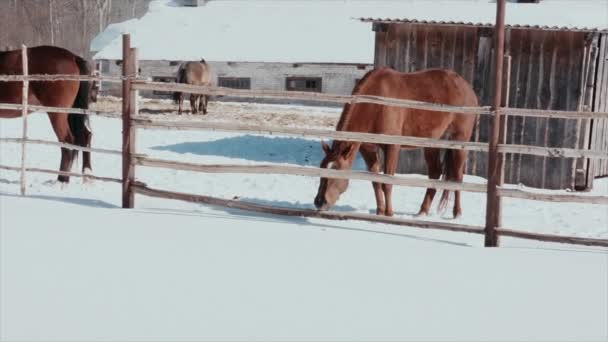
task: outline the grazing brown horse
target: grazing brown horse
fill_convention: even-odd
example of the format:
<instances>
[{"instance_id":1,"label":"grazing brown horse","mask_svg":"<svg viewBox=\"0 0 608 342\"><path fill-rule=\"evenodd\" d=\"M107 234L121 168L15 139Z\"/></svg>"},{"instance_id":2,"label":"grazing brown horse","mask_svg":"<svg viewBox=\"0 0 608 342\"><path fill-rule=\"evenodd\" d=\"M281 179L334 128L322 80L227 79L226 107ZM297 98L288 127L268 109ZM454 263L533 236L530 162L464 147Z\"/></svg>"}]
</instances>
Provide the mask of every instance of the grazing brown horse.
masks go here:
<instances>
[{"instance_id":1,"label":"grazing brown horse","mask_svg":"<svg viewBox=\"0 0 608 342\"><path fill-rule=\"evenodd\" d=\"M179 66L177 76L177 83L183 83L193 85L206 85L210 84L210 70L208 65L204 59L199 62L186 62ZM190 99L190 103L193 115L201 111L205 114L207 114L208 95L191 94ZM183 93L179 92L175 92L173 96L175 102L178 103L178 114L182 114Z\"/></svg>"},{"instance_id":2,"label":"grazing brown horse","mask_svg":"<svg viewBox=\"0 0 608 342\"><path fill-rule=\"evenodd\" d=\"M28 101L29 105L39 105L51 107L68 107L88 109L90 81L63 81L33 81L29 83ZM50 46L40 46L27 49L29 74L56 74L89 75L89 68L87 62L69 51L61 48ZM85 147L90 147L92 134L88 120L88 116L64 113L49 113L48 117L59 142L74 144ZM21 50L0 52L0 74L19 75L23 74ZM22 82L0 82L0 103L9 103L20 104L22 100ZM61 156L60 171L70 171L74 160L78 156L78 151L65 148L61 148ZM21 110L6 110L0 109L0 118L15 118L21 116ZM83 173L88 173L91 169L90 152L83 152ZM61 175L57 177L60 182L68 182L70 177Z\"/></svg>"},{"instance_id":3,"label":"grazing brown horse","mask_svg":"<svg viewBox=\"0 0 608 342\"><path fill-rule=\"evenodd\" d=\"M421 137L439 139L445 134L450 140L469 141L476 121L476 116L457 113L440 112L364 103L351 105L346 104L336 128L337 131L343 131ZM432 69L411 73L403 73L387 68L383 68L369 71L353 90L353 95L371 95L459 106L478 106L478 99L470 84L455 72L439 69ZM402 148L411 149L416 147L395 145L380 145L356 142L334 141L331 147L322 142L325 157L321 163L321 167L342 170L351 168L357 152L359 151L371 172L380 172L379 148L383 150L385 158L384 174L395 175L398 162L399 152ZM466 154L465 150L446 150L443 164L440 160L440 150L436 148L424 148L424 154L427 165L429 179L440 179L443 165L445 180L462 182ZM321 178L317 196L314 201L316 207L321 210L326 210L335 204L341 194L347 189L348 180ZM376 199L378 215L393 216L393 207L391 197L392 185L373 182L373 187ZM428 215L436 190L428 188L418 215ZM461 215L460 191L456 191L453 212L455 218ZM447 203L449 192L444 191L439 206L441 210Z\"/></svg>"}]
</instances>

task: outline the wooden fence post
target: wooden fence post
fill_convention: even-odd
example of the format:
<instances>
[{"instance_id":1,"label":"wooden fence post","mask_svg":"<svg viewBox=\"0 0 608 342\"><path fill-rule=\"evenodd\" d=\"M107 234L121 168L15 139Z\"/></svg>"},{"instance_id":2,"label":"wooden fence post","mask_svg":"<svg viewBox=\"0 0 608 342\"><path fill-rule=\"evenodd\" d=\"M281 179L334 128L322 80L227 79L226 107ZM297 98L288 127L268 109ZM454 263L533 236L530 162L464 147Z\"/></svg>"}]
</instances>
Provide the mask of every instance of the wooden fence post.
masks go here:
<instances>
[{"instance_id":1,"label":"wooden fence post","mask_svg":"<svg viewBox=\"0 0 608 342\"><path fill-rule=\"evenodd\" d=\"M27 128L28 103L29 91L29 81L25 79L22 83L22 116L23 120L22 135L21 164L20 185L20 189L21 195L25 195L26 181L26 168L25 164L26 158L26 150ZM27 47L24 45L22 45L22 72L24 77L29 76L28 65Z\"/></svg>"},{"instance_id":2,"label":"wooden fence post","mask_svg":"<svg viewBox=\"0 0 608 342\"><path fill-rule=\"evenodd\" d=\"M132 67L133 61L131 55L130 38L130 34L123 34L123 47L122 74L123 78L122 89L122 107L123 111L122 116L122 178L122 208L133 208L134 202L134 195L131 188L133 177L133 172L131 160L131 106L132 102L130 97L131 95L131 81L129 78L132 73Z\"/></svg>"},{"instance_id":3,"label":"wooden fence post","mask_svg":"<svg viewBox=\"0 0 608 342\"><path fill-rule=\"evenodd\" d=\"M133 189L133 185L135 181L135 175L136 167L134 157L137 153L136 148L136 136L137 128L132 123L131 119L137 118L139 111L138 99L139 91L130 86L130 103L129 107L130 113L129 117L130 117L128 129L129 131L129 161L130 167L128 191L130 204L130 208L134 208L134 199L135 193ZM135 77L139 76L139 69L138 52L137 48L131 48L130 61L131 75Z\"/></svg>"},{"instance_id":4,"label":"wooden fence post","mask_svg":"<svg viewBox=\"0 0 608 342\"><path fill-rule=\"evenodd\" d=\"M495 50L494 61L495 65L494 72L493 96L492 107L494 114L492 121L489 142L488 165L488 182L486 212L485 239L485 247L498 247L498 233L496 229L500 226L501 208L501 202L497 187L501 182L501 174L500 159L498 153L498 145L501 133L501 114L500 110L501 106L504 50L505 26L505 0L497 0L496 21L494 32L495 42Z\"/></svg>"}]
</instances>

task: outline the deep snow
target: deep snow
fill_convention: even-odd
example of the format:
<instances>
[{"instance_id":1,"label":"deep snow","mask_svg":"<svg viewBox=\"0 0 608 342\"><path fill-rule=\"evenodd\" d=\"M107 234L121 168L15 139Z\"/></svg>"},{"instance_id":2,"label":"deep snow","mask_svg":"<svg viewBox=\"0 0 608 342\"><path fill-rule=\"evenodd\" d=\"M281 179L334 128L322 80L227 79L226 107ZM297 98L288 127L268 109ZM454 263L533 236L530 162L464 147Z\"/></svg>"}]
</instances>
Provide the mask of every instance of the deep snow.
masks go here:
<instances>
[{"instance_id":1,"label":"deep snow","mask_svg":"<svg viewBox=\"0 0 608 342\"><path fill-rule=\"evenodd\" d=\"M571 246L504 238L500 249L484 249L482 236L357 222L278 217L137 196L135 210L120 210L120 185L103 183L83 184L77 179L62 189L52 175L28 173L27 198L19 197L18 173L0 170L0 340L90 340L286 340L605 341L608 337L608 249ZM209 163L279 163L317 166L322 153L316 140L220 133L158 130L139 132L138 151L157 158ZM210 175L138 167L137 178L154 187L231 198L235 196L254 202L311 208L318 181L314 178L274 175ZM504 226L543 232L608 238L608 211L606 206L513 200L505 200ZM336 209L372 213L374 202L370 183L354 181ZM120 148L120 120L92 118L95 147ZM399 187L394 190L397 215L409 218L418 208L424 189ZM55 169L60 159L57 147L28 146L28 165ZM462 223L483 224L484 195L464 193ZM119 177L121 170L118 157L93 154L94 174ZM46 115L36 114L29 116L30 138L55 140ZM19 165L20 145L0 144L0 165ZM0 136L20 136L21 120L0 120ZM597 180L593 194L608 195L608 180ZM483 182L482 178L468 177L467 181ZM434 215L428 220L445 220Z\"/></svg>"}]
</instances>

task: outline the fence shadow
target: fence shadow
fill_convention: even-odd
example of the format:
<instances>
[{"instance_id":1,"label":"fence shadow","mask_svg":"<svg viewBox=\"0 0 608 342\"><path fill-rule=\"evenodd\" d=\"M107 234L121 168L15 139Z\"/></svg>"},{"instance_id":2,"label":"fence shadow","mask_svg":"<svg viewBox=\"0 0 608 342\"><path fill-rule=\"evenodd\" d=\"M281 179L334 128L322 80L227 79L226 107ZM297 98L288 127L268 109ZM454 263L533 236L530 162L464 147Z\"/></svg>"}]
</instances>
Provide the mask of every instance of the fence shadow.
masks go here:
<instances>
[{"instance_id":1,"label":"fence shadow","mask_svg":"<svg viewBox=\"0 0 608 342\"><path fill-rule=\"evenodd\" d=\"M283 163L295 164L305 166L318 166L324 156L319 142L314 140L308 140L299 138L271 137L248 135L229 137L211 141L199 142L185 142L171 145L157 146L151 147L152 150L161 151L165 151L182 154L191 154L207 156L218 156L222 157L243 159L260 162ZM359 155L352 166L356 170L366 170L365 164Z\"/></svg>"},{"instance_id":2,"label":"fence shadow","mask_svg":"<svg viewBox=\"0 0 608 342\"><path fill-rule=\"evenodd\" d=\"M197 211L160 209L160 208L153 209L137 210L146 214L155 215L165 215L188 216L204 218L227 219L237 221L245 220L255 222L282 223L282 222L301 225L310 228L315 228L325 230L331 230L346 231L358 233L375 234L391 236L408 239L448 245L459 247L472 247L471 244L443 239L418 236L413 234L403 233L397 230L410 228L391 227L387 228L385 224L377 223L361 222L363 226L357 227L352 227L345 225L340 225L339 221L333 221L322 219L318 219L312 220L311 218L292 216L285 216L254 212L238 209L229 208L221 206L208 205L219 212L211 213ZM280 204L284 202L276 202L268 201L265 203Z\"/></svg>"},{"instance_id":3,"label":"fence shadow","mask_svg":"<svg viewBox=\"0 0 608 342\"><path fill-rule=\"evenodd\" d=\"M110 209L119 208L121 207L101 200L82 198L64 197L44 195L27 195L24 197L29 198L53 201L57 202L70 204L74 204L82 206L98 208L103 208ZM8 197L23 198L24 196L19 195L0 192L0 197Z\"/></svg>"}]
</instances>

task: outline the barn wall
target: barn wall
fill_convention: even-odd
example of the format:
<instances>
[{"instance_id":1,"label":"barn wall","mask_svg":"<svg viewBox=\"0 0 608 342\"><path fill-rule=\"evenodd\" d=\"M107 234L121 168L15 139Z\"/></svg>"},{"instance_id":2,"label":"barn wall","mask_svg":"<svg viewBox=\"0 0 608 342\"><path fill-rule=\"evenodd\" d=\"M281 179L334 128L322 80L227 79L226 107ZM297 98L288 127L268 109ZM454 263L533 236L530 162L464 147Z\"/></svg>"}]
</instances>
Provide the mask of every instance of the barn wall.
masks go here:
<instances>
[{"instance_id":1,"label":"barn wall","mask_svg":"<svg viewBox=\"0 0 608 342\"><path fill-rule=\"evenodd\" d=\"M355 65L331 64L299 64L295 66L291 63L276 63L216 62L210 61L209 63L212 74L213 85L217 85L217 77L251 77L251 89L281 91L285 91L285 78L292 76L322 77L322 89L323 93L342 94L350 94L355 84L356 80L362 78L365 73L371 69L372 65L359 66ZM143 77L165 76L176 76L178 65L170 65L170 61L140 61L141 72ZM104 84L104 93L120 97L120 84ZM120 75L122 69L113 61L103 61L109 65L109 70L104 74ZM151 92L144 92L142 96L154 97Z\"/></svg>"},{"instance_id":2,"label":"barn wall","mask_svg":"<svg viewBox=\"0 0 608 342\"><path fill-rule=\"evenodd\" d=\"M22 43L28 46L47 45L60 46L88 59L91 57L90 48L90 41L110 24L141 16L146 13L150 0L8 0L0 0L0 49L15 49L20 48Z\"/></svg>"},{"instance_id":3,"label":"barn wall","mask_svg":"<svg viewBox=\"0 0 608 342\"><path fill-rule=\"evenodd\" d=\"M589 57L590 40L588 34L577 32L555 32L536 30L508 30L505 52L512 56L508 107L543 109L576 110L582 108L584 96L583 77L584 59ZM492 29L475 27L407 24L375 24L376 42L375 66L390 66L401 71L410 72L435 67L450 69L459 73L472 84L482 105L490 105L493 50ZM505 182L518 183L541 188L574 188L577 174L585 174L585 162L572 159L546 158L524 155L507 155L505 163ZM555 147L583 147L590 128L588 120L573 120L512 117L507 122L507 143ZM402 151L398 171L399 173L427 173L421 151ZM487 154L483 152L470 152L466 167L467 174L487 177ZM487 142L490 122L489 117L480 115L472 141Z\"/></svg>"},{"instance_id":4,"label":"barn wall","mask_svg":"<svg viewBox=\"0 0 608 342\"><path fill-rule=\"evenodd\" d=\"M608 112L608 34L604 34L601 38L601 42L599 47L597 72L596 70L595 91L593 101L593 110L597 112ZM595 119L592 125L593 130L591 138L590 147L592 149L604 151L608 151L608 119ZM591 163L594 176L599 177L608 176L608 160L597 160Z\"/></svg>"}]
</instances>

